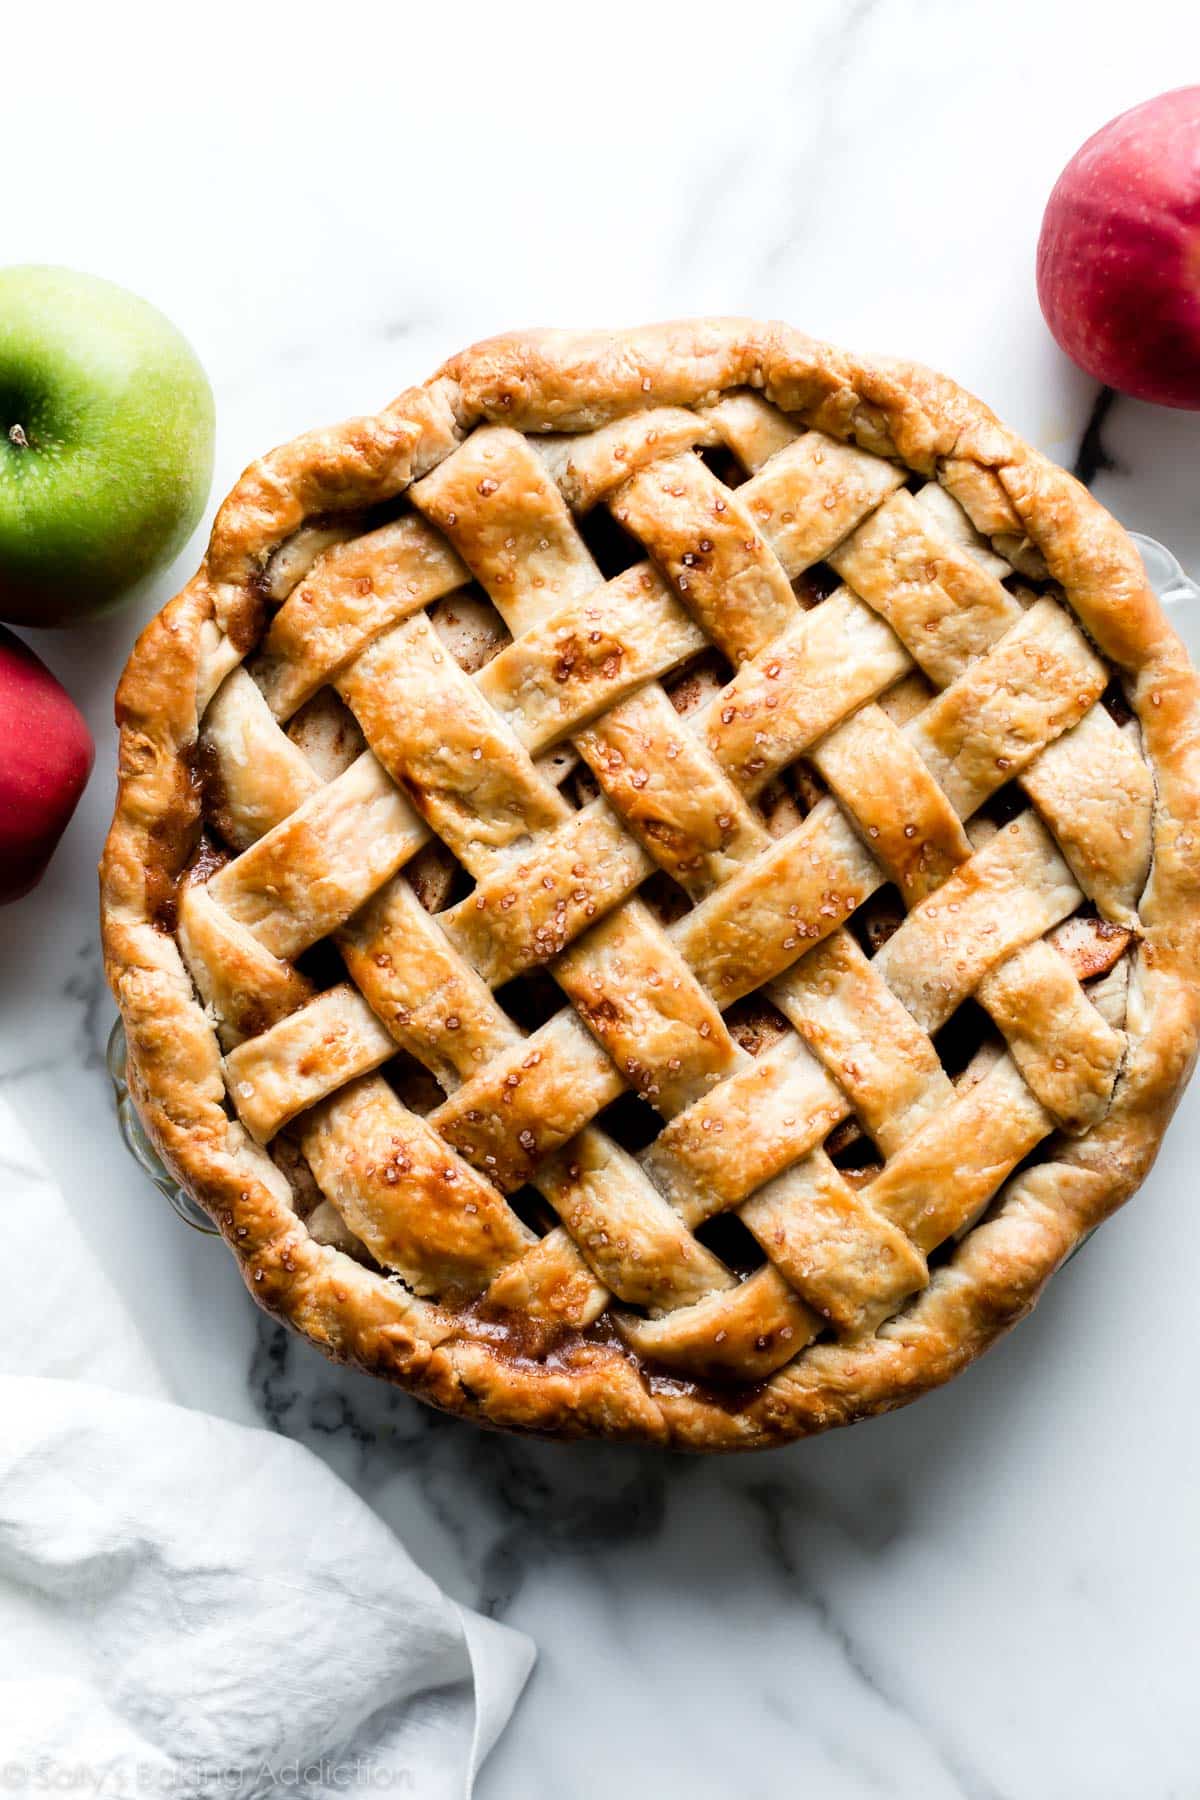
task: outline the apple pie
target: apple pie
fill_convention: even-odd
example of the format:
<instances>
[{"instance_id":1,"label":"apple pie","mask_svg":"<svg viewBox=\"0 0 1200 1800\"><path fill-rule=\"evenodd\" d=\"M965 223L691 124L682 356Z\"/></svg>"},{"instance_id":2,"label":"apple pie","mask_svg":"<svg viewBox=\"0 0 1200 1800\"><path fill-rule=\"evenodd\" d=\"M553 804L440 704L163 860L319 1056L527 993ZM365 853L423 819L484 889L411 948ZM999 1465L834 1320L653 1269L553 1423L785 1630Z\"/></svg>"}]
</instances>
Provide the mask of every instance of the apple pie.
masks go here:
<instances>
[{"instance_id":1,"label":"apple pie","mask_svg":"<svg viewBox=\"0 0 1200 1800\"><path fill-rule=\"evenodd\" d=\"M764 1446L893 1408L951 1377L1029 1309L1052 1271L1145 1177L1197 1044L1200 740L1197 679L1122 528L1078 485L948 379L907 363L851 356L781 325L715 318L612 333L533 332L479 343L377 414L305 436L251 465L220 508L201 571L141 634L119 688L120 788L101 870L105 966L127 1030L129 1089L162 1159L228 1239L254 1298L324 1350L444 1408L508 1429L646 1440L701 1450Z\"/></svg>"}]
</instances>

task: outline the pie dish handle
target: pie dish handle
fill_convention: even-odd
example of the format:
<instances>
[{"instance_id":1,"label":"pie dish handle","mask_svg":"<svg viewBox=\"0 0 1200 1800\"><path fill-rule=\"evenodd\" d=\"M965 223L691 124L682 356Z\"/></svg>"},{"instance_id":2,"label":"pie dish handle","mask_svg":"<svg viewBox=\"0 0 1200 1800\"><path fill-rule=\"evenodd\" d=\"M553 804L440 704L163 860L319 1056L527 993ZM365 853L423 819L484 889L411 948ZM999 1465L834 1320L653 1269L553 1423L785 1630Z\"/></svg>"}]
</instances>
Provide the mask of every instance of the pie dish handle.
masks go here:
<instances>
[{"instance_id":1,"label":"pie dish handle","mask_svg":"<svg viewBox=\"0 0 1200 1800\"><path fill-rule=\"evenodd\" d=\"M127 1046L122 1019L118 1016L109 1037L106 1052L106 1064L114 1089L118 1127L125 1146L135 1161L165 1197L180 1220L193 1229L206 1235L219 1236L218 1231L201 1209L167 1171L151 1145L130 1095L126 1075Z\"/></svg>"},{"instance_id":2,"label":"pie dish handle","mask_svg":"<svg viewBox=\"0 0 1200 1800\"><path fill-rule=\"evenodd\" d=\"M115 1094L118 1128L129 1153L165 1197L182 1223L206 1235L220 1235L205 1213L167 1172L149 1141L129 1093L126 1077L126 1042L122 1022L118 1016L108 1040L106 1059ZM1173 554L1161 542L1139 532L1129 534L1141 557L1149 579L1174 626L1194 659L1200 665L1200 586L1188 576Z\"/></svg>"},{"instance_id":3,"label":"pie dish handle","mask_svg":"<svg viewBox=\"0 0 1200 1800\"><path fill-rule=\"evenodd\" d=\"M1189 576L1169 549L1158 540L1133 530L1129 535L1142 559L1148 578L1174 627L1184 642L1194 662L1200 665L1200 585Z\"/></svg>"}]
</instances>

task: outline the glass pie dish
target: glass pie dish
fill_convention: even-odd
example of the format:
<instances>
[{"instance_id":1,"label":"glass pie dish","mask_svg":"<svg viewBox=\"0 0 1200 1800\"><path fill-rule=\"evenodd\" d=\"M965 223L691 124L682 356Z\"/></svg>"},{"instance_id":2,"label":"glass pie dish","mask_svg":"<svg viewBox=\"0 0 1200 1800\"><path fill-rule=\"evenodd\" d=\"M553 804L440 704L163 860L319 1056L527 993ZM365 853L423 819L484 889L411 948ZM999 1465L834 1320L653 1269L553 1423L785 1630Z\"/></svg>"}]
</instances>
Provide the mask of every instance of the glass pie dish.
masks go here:
<instances>
[{"instance_id":1,"label":"glass pie dish","mask_svg":"<svg viewBox=\"0 0 1200 1800\"><path fill-rule=\"evenodd\" d=\"M783 323L713 317L614 330L517 332L470 346L375 413L309 432L251 463L218 511L201 567L138 638L117 690L119 791L100 869L104 968L125 1024L127 1093L167 1171L216 1224L254 1299L325 1352L451 1412L518 1432L656 1442L705 1452L764 1447L886 1412L951 1379L1029 1312L1058 1266L1149 1172L1200 1040L1200 674L1167 617L1186 590L1172 562L1151 550L1166 610L1129 535L1101 503L945 374L819 342Z\"/></svg>"}]
</instances>

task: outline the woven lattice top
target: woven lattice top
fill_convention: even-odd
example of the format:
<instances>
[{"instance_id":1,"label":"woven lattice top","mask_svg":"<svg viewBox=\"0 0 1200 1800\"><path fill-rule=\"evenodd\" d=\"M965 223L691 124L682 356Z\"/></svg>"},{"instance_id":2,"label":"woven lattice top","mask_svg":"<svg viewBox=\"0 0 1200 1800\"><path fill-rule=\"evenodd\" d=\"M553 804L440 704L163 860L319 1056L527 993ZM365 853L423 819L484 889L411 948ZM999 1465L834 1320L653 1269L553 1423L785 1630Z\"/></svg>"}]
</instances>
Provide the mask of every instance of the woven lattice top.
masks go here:
<instances>
[{"instance_id":1,"label":"woven lattice top","mask_svg":"<svg viewBox=\"0 0 1200 1800\"><path fill-rule=\"evenodd\" d=\"M537 1363L566 1329L635 1364L654 1383L760 1384L821 1346L863 1344L914 1301L1038 1147L1086 1136L1106 1118L1125 1056L1128 980L1151 853L1155 793L1136 718L999 484L969 460L943 456L927 479L742 385L663 404L647 379L643 401L590 428L558 432L467 418L437 386L426 390L411 482L374 510L316 490L302 497L255 579L260 624L253 636L209 625L197 670L205 834L174 896L177 946L219 1041L227 1105L283 1178L298 1230L362 1282L408 1293L483 1332L518 1320L520 1356Z\"/></svg>"}]
</instances>

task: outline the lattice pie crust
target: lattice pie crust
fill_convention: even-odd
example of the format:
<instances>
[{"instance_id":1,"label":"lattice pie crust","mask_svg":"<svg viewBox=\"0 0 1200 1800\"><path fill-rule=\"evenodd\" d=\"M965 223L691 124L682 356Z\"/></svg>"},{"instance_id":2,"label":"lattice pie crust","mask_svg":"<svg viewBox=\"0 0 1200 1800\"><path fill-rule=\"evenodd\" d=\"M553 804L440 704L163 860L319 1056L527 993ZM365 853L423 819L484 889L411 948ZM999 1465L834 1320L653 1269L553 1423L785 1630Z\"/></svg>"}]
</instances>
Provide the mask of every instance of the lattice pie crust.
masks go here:
<instances>
[{"instance_id":1,"label":"lattice pie crust","mask_svg":"<svg viewBox=\"0 0 1200 1800\"><path fill-rule=\"evenodd\" d=\"M645 1438L705 1449L768 1444L895 1406L952 1375L1030 1307L1050 1272L1144 1177L1196 1047L1197 681L1121 528L1079 487L949 381L913 366L854 358L780 326L714 319L613 334L534 333L479 344L378 415L304 437L251 466L220 510L202 570L138 640L119 690L120 792L101 871L106 966L128 1030L132 1094L166 1162L226 1233L256 1298L320 1345L441 1405L508 1428Z\"/></svg>"}]
</instances>

